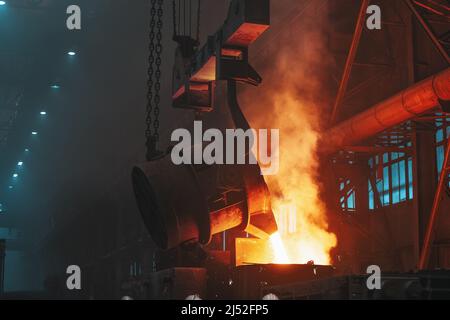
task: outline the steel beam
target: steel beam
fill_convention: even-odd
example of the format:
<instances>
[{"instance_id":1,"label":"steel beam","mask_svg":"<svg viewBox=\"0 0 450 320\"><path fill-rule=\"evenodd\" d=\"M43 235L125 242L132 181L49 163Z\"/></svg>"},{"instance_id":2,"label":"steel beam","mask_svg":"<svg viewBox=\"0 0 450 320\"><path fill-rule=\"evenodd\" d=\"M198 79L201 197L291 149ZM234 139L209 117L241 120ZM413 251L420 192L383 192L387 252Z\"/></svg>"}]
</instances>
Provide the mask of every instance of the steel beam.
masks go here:
<instances>
[{"instance_id":1,"label":"steel beam","mask_svg":"<svg viewBox=\"0 0 450 320\"><path fill-rule=\"evenodd\" d=\"M332 125L334 124L338 115L338 111L341 104L344 98L347 88L353 64L355 60L361 37L364 26L365 21L365 17L369 3L369 0L363 0L361 5L356 24L355 29L350 48L344 68L344 71L335 102L333 108L330 123Z\"/></svg>"},{"instance_id":2,"label":"steel beam","mask_svg":"<svg viewBox=\"0 0 450 320\"><path fill-rule=\"evenodd\" d=\"M388 147L380 146L382 147L366 146L347 146L349 147L344 147L343 150L349 152L361 153L374 154L376 155L391 152L407 153L408 155L411 151L410 147L403 148L397 147Z\"/></svg>"},{"instance_id":3,"label":"steel beam","mask_svg":"<svg viewBox=\"0 0 450 320\"><path fill-rule=\"evenodd\" d=\"M438 3L434 1L430 1L430 0L422 2L415 0L413 0L414 3L419 6L437 15L439 15L444 17L448 19L448 17L450 13L450 9L446 6Z\"/></svg>"},{"instance_id":4,"label":"steel beam","mask_svg":"<svg viewBox=\"0 0 450 320\"><path fill-rule=\"evenodd\" d=\"M421 25L428 36L433 43L438 52L439 52L446 62L450 65L450 58L445 49L440 42L438 38L437 38L429 25L417 10L411 0L405 0L405 2Z\"/></svg>"},{"instance_id":5,"label":"steel beam","mask_svg":"<svg viewBox=\"0 0 450 320\"><path fill-rule=\"evenodd\" d=\"M432 208L421 251L419 263L419 270L427 269L430 255L430 249L433 241L435 228L443 193L445 191L447 180L448 170L447 168L450 163L449 159L450 157L450 142L447 142L446 152L442 169L439 180L437 191L436 191Z\"/></svg>"}]
</instances>

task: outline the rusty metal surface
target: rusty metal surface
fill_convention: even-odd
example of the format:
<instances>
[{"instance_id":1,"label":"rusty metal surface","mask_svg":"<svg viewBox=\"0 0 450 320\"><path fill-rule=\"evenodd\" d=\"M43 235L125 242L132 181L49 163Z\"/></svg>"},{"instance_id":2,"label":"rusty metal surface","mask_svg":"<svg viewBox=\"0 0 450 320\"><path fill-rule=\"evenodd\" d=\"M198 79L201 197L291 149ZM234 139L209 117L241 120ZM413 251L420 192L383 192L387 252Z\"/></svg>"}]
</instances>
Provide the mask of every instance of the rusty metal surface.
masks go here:
<instances>
[{"instance_id":1,"label":"rusty metal surface","mask_svg":"<svg viewBox=\"0 0 450 320\"><path fill-rule=\"evenodd\" d=\"M214 212L210 212L211 230L211 234L216 234L221 232L226 231L241 225L244 223L244 218L246 215L245 211L246 211L246 204L242 202L237 204L229 206L221 210Z\"/></svg>"},{"instance_id":2,"label":"rusty metal surface","mask_svg":"<svg viewBox=\"0 0 450 320\"><path fill-rule=\"evenodd\" d=\"M184 242L194 239L202 243L208 243L211 237L208 205L197 176L193 167L188 165L177 166L172 163L169 154L160 159L137 166L133 170L132 176L135 195L143 220L153 239L158 246L165 249L174 247Z\"/></svg>"},{"instance_id":3,"label":"rusty metal surface","mask_svg":"<svg viewBox=\"0 0 450 320\"><path fill-rule=\"evenodd\" d=\"M203 244L208 244L214 234L235 228L239 228L261 238L266 238L277 230L276 221L270 206L270 195L264 179L260 174L259 165L238 165L230 167L226 172L234 172L231 176L241 177L237 182L232 191L222 189L217 178L223 165L199 167L188 165L174 165L169 154L159 159L135 167L132 174L133 186L139 209L144 222L155 243L162 249L169 249L189 241L197 241Z\"/></svg>"},{"instance_id":4,"label":"rusty metal surface","mask_svg":"<svg viewBox=\"0 0 450 320\"><path fill-rule=\"evenodd\" d=\"M261 174L259 165L253 165L250 164L241 166L242 174L244 181L246 194L248 215L248 220L245 231L260 238L267 238L272 234L276 232L278 228L271 207L270 193L264 178ZM228 103L232 117L236 127L243 130L249 130L250 126L239 105L237 94L236 81L228 80Z\"/></svg>"}]
</instances>

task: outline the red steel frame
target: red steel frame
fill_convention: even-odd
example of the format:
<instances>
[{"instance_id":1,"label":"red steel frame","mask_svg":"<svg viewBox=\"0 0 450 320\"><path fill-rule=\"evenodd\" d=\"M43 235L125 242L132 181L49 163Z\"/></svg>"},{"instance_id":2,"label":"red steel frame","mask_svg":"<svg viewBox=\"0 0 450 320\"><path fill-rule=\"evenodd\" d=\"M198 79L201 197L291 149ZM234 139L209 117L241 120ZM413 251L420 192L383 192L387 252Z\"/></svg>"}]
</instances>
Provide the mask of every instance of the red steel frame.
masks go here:
<instances>
[{"instance_id":1,"label":"red steel frame","mask_svg":"<svg viewBox=\"0 0 450 320\"><path fill-rule=\"evenodd\" d=\"M433 241L435 227L437 219L439 214L439 210L442 199L446 186L447 180L447 176L450 170L450 142L447 138L447 145L443 164L440 176L437 190L435 195L431 212L423 243L418 266L419 270L423 270L427 268L431 251L430 249Z\"/></svg>"}]
</instances>

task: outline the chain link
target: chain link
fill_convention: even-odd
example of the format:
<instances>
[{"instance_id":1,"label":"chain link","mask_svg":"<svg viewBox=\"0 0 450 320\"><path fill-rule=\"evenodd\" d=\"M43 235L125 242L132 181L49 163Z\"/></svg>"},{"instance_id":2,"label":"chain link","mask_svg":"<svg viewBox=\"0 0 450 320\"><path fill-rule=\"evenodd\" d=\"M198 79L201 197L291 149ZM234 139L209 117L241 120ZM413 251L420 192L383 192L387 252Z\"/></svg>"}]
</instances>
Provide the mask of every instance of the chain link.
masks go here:
<instances>
[{"instance_id":1,"label":"chain link","mask_svg":"<svg viewBox=\"0 0 450 320\"><path fill-rule=\"evenodd\" d=\"M153 125L154 127L154 138L157 143L159 139L159 118L160 110L159 106L160 102L160 93L161 85L160 78L161 80L162 49L163 51L162 44L162 38L163 16L163 0L158 0L158 8L157 13L158 19L157 23L156 46L156 71L155 75L156 79L155 86L155 93L154 102L155 106L154 111L154 117L155 117Z\"/></svg>"},{"instance_id":2,"label":"chain link","mask_svg":"<svg viewBox=\"0 0 450 320\"><path fill-rule=\"evenodd\" d=\"M160 80L161 76L162 52L163 3L163 0L151 0L150 19L149 48L148 66L147 95L146 120L146 129L145 133L147 150L147 159L149 160L157 154L157 145L159 141L159 135L160 95L161 84ZM153 126L153 135L152 132L152 124Z\"/></svg>"},{"instance_id":3,"label":"chain link","mask_svg":"<svg viewBox=\"0 0 450 320\"><path fill-rule=\"evenodd\" d=\"M147 75L148 73L147 88L147 95L146 118L146 129L145 133L147 149L149 150L151 147L152 141L151 127L152 123L153 99L153 94L154 80L153 82L154 74L154 65L155 57L154 59L155 43L155 37L156 15L156 0L151 0L150 21L149 46L148 68Z\"/></svg>"}]
</instances>

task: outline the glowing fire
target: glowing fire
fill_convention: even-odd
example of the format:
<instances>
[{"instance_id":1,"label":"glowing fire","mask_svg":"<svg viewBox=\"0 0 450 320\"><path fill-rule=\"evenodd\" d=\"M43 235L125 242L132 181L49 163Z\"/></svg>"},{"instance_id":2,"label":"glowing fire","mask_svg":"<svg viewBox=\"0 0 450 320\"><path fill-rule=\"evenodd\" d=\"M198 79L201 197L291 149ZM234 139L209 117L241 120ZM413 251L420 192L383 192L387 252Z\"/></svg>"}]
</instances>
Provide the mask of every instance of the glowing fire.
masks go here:
<instances>
[{"instance_id":1,"label":"glowing fire","mask_svg":"<svg viewBox=\"0 0 450 320\"><path fill-rule=\"evenodd\" d=\"M280 165L278 174L265 177L272 196L272 207L280 231L270 238L270 247L272 252L260 251L256 256L257 262L269 260L273 263L285 264L290 263L303 264L313 260L315 264L331 264L330 251L337 243L336 235L328 231L326 215L326 207L320 197L320 186L317 180L318 166L316 151L319 135L314 126L314 117L302 107L302 102L296 99L294 94L288 90L273 92L273 105L276 111L270 118L272 128L280 128L279 160Z\"/></svg>"},{"instance_id":2,"label":"glowing fire","mask_svg":"<svg viewBox=\"0 0 450 320\"><path fill-rule=\"evenodd\" d=\"M275 233L270 237L271 247L272 245L272 250L274 253L275 258L275 262L279 264L286 264L290 263L290 260L288 256L283 242L279 233Z\"/></svg>"},{"instance_id":3,"label":"glowing fire","mask_svg":"<svg viewBox=\"0 0 450 320\"><path fill-rule=\"evenodd\" d=\"M315 264L331 264L330 251L337 243L335 235L327 230L326 207L320 197L320 186L317 180L318 168L318 161L316 152L319 133L315 125L317 121L313 113L307 111L301 102L291 90L289 85L283 90L272 92L272 105L275 111L270 117L271 121L271 128L280 128L279 162L280 166L278 174L265 177L272 196L272 206L280 232L270 237L272 262L281 264L292 263L303 264L313 260ZM268 257L259 257L262 261L266 261ZM267 251L261 254L268 255Z\"/></svg>"},{"instance_id":4,"label":"glowing fire","mask_svg":"<svg viewBox=\"0 0 450 320\"><path fill-rule=\"evenodd\" d=\"M279 233L271 238L271 242L275 258L275 263L306 263L311 260L318 264L331 264L330 251L337 243L335 235L327 231L328 227L326 219L326 208L320 197L320 188L316 178L318 167L316 155L316 149L318 138L318 134L309 123L308 118L303 115L301 120L289 112L281 112L276 118L276 124L280 129L280 170L277 175L265 177L272 194L272 207L278 223ZM288 95L284 95L277 100L285 110L292 110L292 105L298 106L299 102L294 100ZM296 121L301 121L297 127ZM298 112L302 109L297 107Z\"/></svg>"},{"instance_id":5,"label":"glowing fire","mask_svg":"<svg viewBox=\"0 0 450 320\"><path fill-rule=\"evenodd\" d=\"M336 235L329 231L326 213L327 209L320 195L321 187L317 179L319 167L317 153L317 146L321 132L320 124L323 114L320 103L324 101L323 92L323 82L319 75L324 68L326 48L322 47L320 35L313 32L302 32L302 37L293 39L280 40L282 49L277 51L270 61L270 66L263 75L264 84L256 90L247 89L242 96L243 104L247 107L246 114L254 128L280 128L279 164L280 166L278 174L265 177L272 196L272 206L279 228L279 233L270 238L271 253L260 254L260 261L270 260L274 263L306 263L312 260L316 264L331 264L330 252L337 244Z\"/></svg>"}]
</instances>

